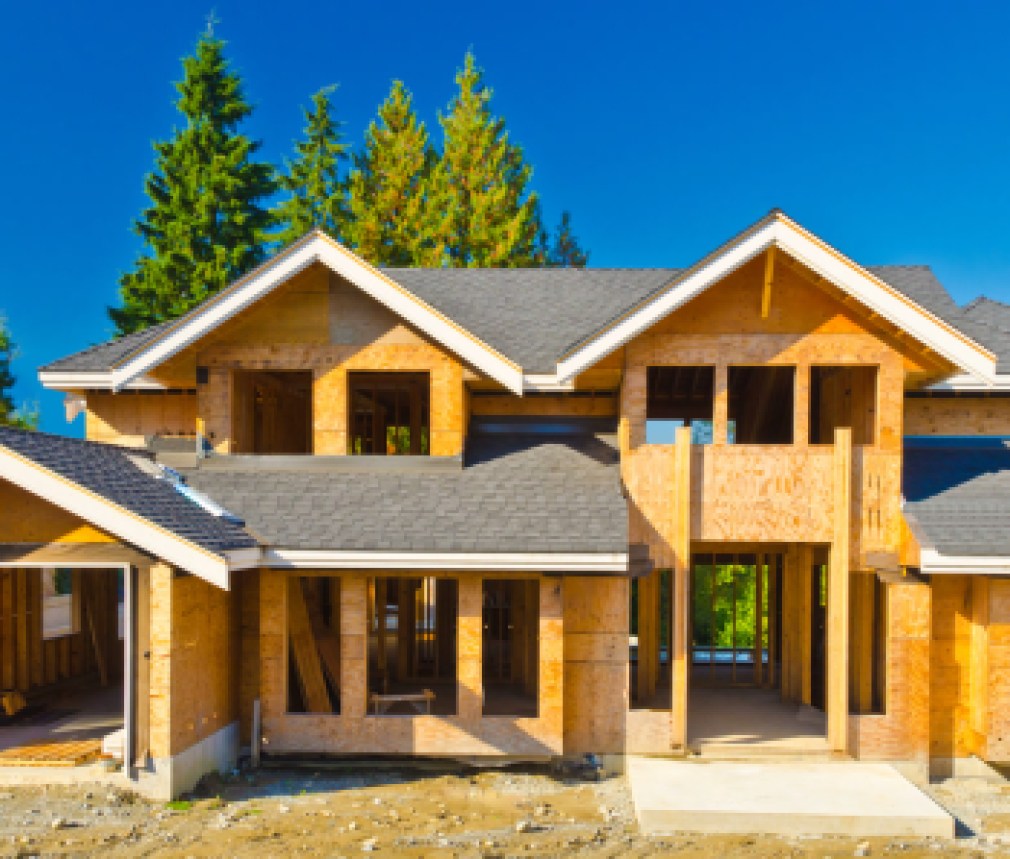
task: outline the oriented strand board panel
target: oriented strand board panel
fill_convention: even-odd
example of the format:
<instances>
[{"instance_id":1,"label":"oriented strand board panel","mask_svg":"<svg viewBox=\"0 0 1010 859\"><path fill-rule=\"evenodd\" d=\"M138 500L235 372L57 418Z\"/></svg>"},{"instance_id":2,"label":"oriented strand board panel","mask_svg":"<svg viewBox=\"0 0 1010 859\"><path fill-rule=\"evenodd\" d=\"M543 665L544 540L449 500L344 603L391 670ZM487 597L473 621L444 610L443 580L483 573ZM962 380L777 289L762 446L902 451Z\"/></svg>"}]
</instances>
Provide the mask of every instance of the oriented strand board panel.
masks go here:
<instances>
[{"instance_id":1,"label":"oriented strand board panel","mask_svg":"<svg viewBox=\"0 0 1010 859\"><path fill-rule=\"evenodd\" d=\"M116 543L115 538L95 528L83 520L37 496L0 479L0 511L4 511L0 518L0 543ZM17 511L17 515L10 515L10 511Z\"/></svg>"},{"instance_id":2,"label":"oriented strand board panel","mask_svg":"<svg viewBox=\"0 0 1010 859\"><path fill-rule=\"evenodd\" d=\"M340 577L341 685L341 713L331 715L286 713L288 649L285 629L287 576L284 571L262 570L260 576L260 686L264 736L271 753L387 754L551 757L562 753L565 678L563 592L565 585L561 578L539 577L539 616L538 713L537 717L482 716L482 588L480 575L460 576L457 645L458 708L456 716L376 716L367 714L367 582L374 573L323 573ZM530 578L521 574L495 574L504 578Z\"/></svg>"},{"instance_id":3,"label":"oriented strand board panel","mask_svg":"<svg viewBox=\"0 0 1010 859\"><path fill-rule=\"evenodd\" d=\"M987 717L986 722L986 758L991 761L1010 762L1010 580L994 579L989 582L988 608L987 669L988 686L986 690Z\"/></svg>"},{"instance_id":4,"label":"oriented strand board panel","mask_svg":"<svg viewBox=\"0 0 1010 859\"><path fill-rule=\"evenodd\" d=\"M575 395L565 394L515 396L509 393L492 394L472 394L471 399L471 414L481 416L505 416L596 417L617 417L619 400L616 391L601 391Z\"/></svg>"},{"instance_id":5,"label":"oriented strand board panel","mask_svg":"<svg viewBox=\"0 0 1010 859\"><path fill-rule=\"evenodd\" d=\"M233 608L234 593L222 590L196 577L179 575L166 565L155 565L150 572L150 746L153 758L164 758L178 754L238 719L238 655L235 648L238 614Z\"/></svg>"},{"instance_id":6,"label":"oriented strand board panel","mask_svg":"<svg viewBox=\"0 0 1010 859\"><path fill-rule=\"evenodd\" d=\"M860 759L917 761L924 765L928 762L930 750L930 678L932 605L932 588L924 583L890 584L887 588L887 622L885 715L854 715L849 717L849 752Z\"/></svg>"},{"instance_id":7,"label":"oriented strand board panel","mask_svg":"<svg viewBox=\"0 0 1010 859\"><path fill-rule=\"evenodd\" d=\"M906 398L905 403L905 431L907 435L1010 435L1010 397L954 397Z\"/></svg>"},{"instance_id":8,"label":"oriented strand board panel","mask_svg":"<svg viewBox=\"0 0 1010 859\"><path fill-rule=\"evenodd\" d=\"M460 455L465 431L463 364L440 346L403 323L394 314L321 266L315 266L293 278L290 282L163 365L157 372L159 378L176 380L182 377L195 386L196 366L208 369L208 381L197 388L197 416L205 422L207 436L217 453L241 452L235 442L233 372L237 370L309 370L313 376L313 446L315 454L338 455L347 454L347 373L351 371L428 372L430 380L430 452L434 455Z\"/></svg>"},{"instance_id":9,"label":"oriented strand board panel","mask_svg":"<svg viewBox=\"0 0 1010 859\"><path fill-rule=\"evenodd\" d=\"M629 701L629 652L628 647L629 613L629 586L626 578L567 577L564 584L564 749L565 755L624 753Z\"/></svg>"},{"instance_id":10,"label":"oriented strand board panel","mask_svg":"<svg viewBox=\"0 0 1010 859\"><path fill-rule=\"evenodd\" d=\"M153 435L194 437L196 429L197 401L195 391L143 392L125 392L119 393L88 391L87 396L87 407L85 425L85 437L90 440L129 446L144 447L146 437Z\"/></svg>"}]
</instances>

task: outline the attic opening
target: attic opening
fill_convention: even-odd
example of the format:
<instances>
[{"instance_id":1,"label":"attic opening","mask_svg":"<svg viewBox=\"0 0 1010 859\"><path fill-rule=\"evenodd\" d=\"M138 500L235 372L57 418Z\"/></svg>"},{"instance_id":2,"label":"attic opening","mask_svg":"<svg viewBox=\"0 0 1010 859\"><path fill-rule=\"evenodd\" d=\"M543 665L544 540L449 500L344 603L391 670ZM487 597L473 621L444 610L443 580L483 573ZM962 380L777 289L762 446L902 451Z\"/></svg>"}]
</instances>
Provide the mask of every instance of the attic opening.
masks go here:
<instances>
[{"instance_id":1,"label":"attic opening","mask_svg":"<svg viewBox=\"0 0 1010 859\"><path fill-rule=\"evenodd\" d=\"M309 454L313 453L312 436L312 371L236 370L233 375L232 439L235 453L264 455Z\"/></svg>"},{"instance_id":2,"label":"attic opening","mask_svg":"<svg viewBox=\"0 0 1010 859\"><path fill-rule=\"evenodd\" d=\"M359 455L428 455L430 451L430 385L428 372L353 372L348 374L349 420L348 453Z\"/></svg>"},{"instance_id":3,"label":"attic opening","mask_svg":"<svg viewBox=\"0 0 1010 859\"><path fill-rule=\"evenodd\" d=\"M852 443L858 445L871 445L875 443L877 366L813 366L810 370L810 411L809 428L811 444L833 444L835 428L848 427L852 429Z\"/></svg>"},{"instance_id":4,"label":"attic opening","mask_svg":"<svg viewBox=\"0 0 1010 859\"><path fill-rule=\"evenodd\" d=\"M796 368L788 366L730 366L728 376L728 442L740 444L792 444L794 440L794 397Z\"/></svg>"},{"instance_id":5,"label":"attic opening","mask_svg":"<svg viewBox=\"0 0 1010 859\"><path fill-rule=\"evenodd\" d=\"M712 442L714 410L714 385L715 371L713 366L654 366L647 368L646 442L650 444L673 444L676 428L688 426L692 429L692 444L708 444Z\"/></svg>"}]
</instances>

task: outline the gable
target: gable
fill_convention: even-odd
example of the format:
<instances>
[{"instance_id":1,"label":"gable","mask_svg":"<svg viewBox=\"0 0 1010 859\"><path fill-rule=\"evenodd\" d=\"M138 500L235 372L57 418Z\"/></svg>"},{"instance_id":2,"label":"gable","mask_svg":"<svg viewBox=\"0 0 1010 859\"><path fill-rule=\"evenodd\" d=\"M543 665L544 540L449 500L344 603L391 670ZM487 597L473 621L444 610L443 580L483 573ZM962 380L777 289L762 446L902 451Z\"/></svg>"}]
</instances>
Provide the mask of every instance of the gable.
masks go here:
<instances>
[{"instance_id":1,"label":"gable","mask_svg":"<svg viewBox=\"0 0 1010 859\"><path fill-rule=\"evenodd\" d=\"M0 510L18 510L18 516L0 516L0 543L114 543L116 539L77 516L5 480L0 480Z\"/></svg>"},{"instance_id":2,"label":"gable","mask_svg":"<svg viewBox=\"0 0 1010 859\"><path fill-rule=\"evenodd\" d=\"M317 311L326 303L329 289L322 286L323 275L337 275L427 337L516 393L522 392L522 369L456 323L324 234L313 232L162 331L156 337L119 361L110 374L111 387L116 391L164 364L234 319L249 337L258 331L276 339L279 331L318 344L327 336L328 313L305 313L306 306L318 301ZM259 306L257 313L245 314L286 285L297 299ZM270 317L271 306L279 312L276 320Z\"/></svg>"},{"instance_id":3,"label":"gable","mask_svg":"<svg viewBox=\"0 0 1010 859\"><path fill-rule=\"evenodd\" d=\"M771 277L774 281L774 258L783 255L806 270L812 278L823 280L827 285L859 303L866 312L880 318L942 357L952 366L988 384L995 382L995 355L867 270L857 265L780 213L775 211L677 277L668 285L568 351L560 358L552 383L566 384L577 375L745 266L761 259L772 260Z\"/></svg>"}]
</instances>

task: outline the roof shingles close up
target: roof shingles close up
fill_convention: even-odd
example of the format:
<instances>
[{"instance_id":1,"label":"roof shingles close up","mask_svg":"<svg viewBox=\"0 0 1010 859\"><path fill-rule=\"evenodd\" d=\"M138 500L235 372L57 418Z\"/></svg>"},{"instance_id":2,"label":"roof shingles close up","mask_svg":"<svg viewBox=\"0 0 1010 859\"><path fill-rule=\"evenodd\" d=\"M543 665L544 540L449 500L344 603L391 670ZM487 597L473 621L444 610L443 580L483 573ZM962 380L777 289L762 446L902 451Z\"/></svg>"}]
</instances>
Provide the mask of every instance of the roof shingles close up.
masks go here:
<instances>
[{"instance_id":1,"label":"roof shingles close up","mask_svg":"<svg viewBox=\"0 0 1010 859\"><path fill-rule=\"evenodd\" d=\"M256 541L239 526L217 517L180 495L167 480L159 479L136 465L135 458L143 453L109 445L10 428L0 427L0 445L71 483L83 488L188 541L214 553L257 546Z\"/></svg>"}]
</instances>

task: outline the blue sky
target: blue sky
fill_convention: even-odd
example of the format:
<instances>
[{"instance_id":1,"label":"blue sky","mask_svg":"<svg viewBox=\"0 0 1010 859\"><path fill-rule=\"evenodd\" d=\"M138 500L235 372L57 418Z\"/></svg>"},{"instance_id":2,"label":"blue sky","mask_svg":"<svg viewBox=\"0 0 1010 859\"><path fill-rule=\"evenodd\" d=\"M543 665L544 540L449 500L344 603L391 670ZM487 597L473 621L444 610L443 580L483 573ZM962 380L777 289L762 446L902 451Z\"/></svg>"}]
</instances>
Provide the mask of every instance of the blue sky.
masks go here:
<instances>
[{"instance_id":1,"label":"blue sky","mask_svg":"<svg viewBox=\"0 0 1010 859\"><path fill-rule=\"evenodd\" d=\"M263 141L265 157L276 162L288 154L303 125L301 107L318 87L337 82L336 108L355 146L395 77L403 78L437 137L436 111L452 97L454 72L471 47L495 91L494 104L535 169L533 182L551 222L567 207L595 266L672 266L688 264L775 206L864 264L928 262L962 303L982 292L1010 301L1010 5L1003 3L862 2L830 3L734 2L467 4L453 2L272 4L252 2L94 3L5 3L0 6L0 101L4 109L0 161L7 169L0 239L0 308L20 346L16 398L41 404L44 429L67 432L59 395L40 391L35 367L109 336L105 307L116 301L118 276L130 267L140 248L130 226L144 204L143 177L153 164L152 141L170 136L176 118L173 83L211 8L256 111L244 130Z\"/></svg>"}]
</instances>

